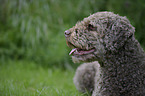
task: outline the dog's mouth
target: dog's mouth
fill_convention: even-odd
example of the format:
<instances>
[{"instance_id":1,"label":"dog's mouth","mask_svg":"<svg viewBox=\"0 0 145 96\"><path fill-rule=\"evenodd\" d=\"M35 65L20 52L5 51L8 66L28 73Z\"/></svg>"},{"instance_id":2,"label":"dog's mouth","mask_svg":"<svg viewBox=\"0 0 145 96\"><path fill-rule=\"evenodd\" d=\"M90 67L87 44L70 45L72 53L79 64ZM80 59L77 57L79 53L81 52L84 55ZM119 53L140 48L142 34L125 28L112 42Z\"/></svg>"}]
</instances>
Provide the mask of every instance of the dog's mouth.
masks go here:
<instances>
[{"instance_id":1,"label":"dog's mouth","mask_svg":"<svg viewBox=\"0 0 145 96\"><path fill-rule=\"evenodd\" d=\"M70 55L77 56L90 54L94 52L95 50L95 48L89 49L90 50L84 49L82 49L77 47L71 43L69 42L67 42L68 47L73 48L69 54Z\"/></svg>"}]
</instances>

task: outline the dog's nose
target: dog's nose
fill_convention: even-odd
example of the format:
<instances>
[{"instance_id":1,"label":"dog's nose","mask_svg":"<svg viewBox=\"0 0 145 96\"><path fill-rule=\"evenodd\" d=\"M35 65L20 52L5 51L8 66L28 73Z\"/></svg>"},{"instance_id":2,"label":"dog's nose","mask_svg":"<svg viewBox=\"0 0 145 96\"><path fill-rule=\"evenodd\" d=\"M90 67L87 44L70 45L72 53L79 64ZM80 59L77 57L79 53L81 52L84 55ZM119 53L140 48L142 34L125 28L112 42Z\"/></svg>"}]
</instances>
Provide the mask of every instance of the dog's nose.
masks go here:
<instances>
[{"instance_id":1,"label":"dog's nose","mask_svg":"<svg viewBox=\"0 0 145 96\"><path fill-rule=\"evenodd\" d=\"M71 32L67 30L64 32L65 37L71 36L70 35Z\"/></svg>"}]
</instances>

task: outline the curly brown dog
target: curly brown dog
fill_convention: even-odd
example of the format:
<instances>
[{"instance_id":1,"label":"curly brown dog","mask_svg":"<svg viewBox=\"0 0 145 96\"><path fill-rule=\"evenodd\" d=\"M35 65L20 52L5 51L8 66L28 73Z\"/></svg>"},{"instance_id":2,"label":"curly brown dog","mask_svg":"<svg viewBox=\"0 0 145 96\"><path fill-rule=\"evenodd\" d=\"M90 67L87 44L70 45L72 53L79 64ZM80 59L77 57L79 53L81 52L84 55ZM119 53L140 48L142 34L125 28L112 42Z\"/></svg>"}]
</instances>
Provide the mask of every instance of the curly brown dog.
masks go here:
<instances>
[{"instance_id":1,"label":"curly brown dog","mask_svg":"<svg viewBox=\"0 0 145 96\"><path fill-rule=\"evenodd\" d=\"M91 63L86 63L81 65L77 70L74 78L74 82L76 86L79 91L84 92L88 91L92 92L92 96L145 96L145 54L143 50L138 42L135 38L134 36L135 28L130 24L129 20L125 17L120 16L111 12L98 12L84 19L83 21L79 22L73 27L66 31L65 30L65 35L67 43L69 47L73 48L69 55L72 55L73 62L93 62Z\"/></svg>"}]
</instances>

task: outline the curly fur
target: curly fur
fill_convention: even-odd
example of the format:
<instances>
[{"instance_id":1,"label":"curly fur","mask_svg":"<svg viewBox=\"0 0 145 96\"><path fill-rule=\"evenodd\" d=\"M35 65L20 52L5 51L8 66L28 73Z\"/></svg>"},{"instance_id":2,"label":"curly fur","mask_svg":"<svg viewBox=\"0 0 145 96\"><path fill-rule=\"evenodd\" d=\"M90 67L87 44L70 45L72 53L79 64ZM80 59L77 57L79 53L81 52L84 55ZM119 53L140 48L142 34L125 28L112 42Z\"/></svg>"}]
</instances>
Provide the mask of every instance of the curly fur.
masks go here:
<instances>
[{"instance_id":1,"label":"curly fur","mask_svg":"<svg viewBox=\"0 0 145 96\"><path fill-rule=\"evenodd\" d=\"M74 82L78 90L82 92L88 91L92 92L93 89L93 91L92 96L145 96L145 54L143 50L138 42L135 38L134 35L135 29L130 23L126 17L123 17L115 14L111 12L98 12L86 18L82 21L77 23L74 27L69 29L70 30L65 31L65 35L67 43L70 48L75 47L75 50L70 53L74 56L72 56L74 62L78 62L83 61L83 62L94 61L98 61L99 63L95 62L81 65L77 70L74 78Z\"/></svg>"},{"instance_id":2,"label":"curly fur","mask_svg":"<svg viewBox=\"0 0 145 96\"><path fill-rule=\"evenodd\" d=\"M95 79L96 72L98 72L99 65L97 61L89 63L85 63L81 65L77 68L76 75L74 77L74 84L75 84L77 89L81 92L86 93L84 92L88 92L92 93L94 89Z\"/></svg>"}]
</instances>

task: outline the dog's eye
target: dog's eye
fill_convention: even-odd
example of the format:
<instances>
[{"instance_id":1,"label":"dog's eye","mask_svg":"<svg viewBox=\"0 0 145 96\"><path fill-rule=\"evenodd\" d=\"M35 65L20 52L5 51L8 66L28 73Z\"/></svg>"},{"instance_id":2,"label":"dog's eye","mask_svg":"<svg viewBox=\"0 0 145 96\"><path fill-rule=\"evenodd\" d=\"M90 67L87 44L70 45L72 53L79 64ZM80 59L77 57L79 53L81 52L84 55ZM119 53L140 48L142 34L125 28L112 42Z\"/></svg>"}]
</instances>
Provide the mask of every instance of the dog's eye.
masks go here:
<instances>
[{"instance_id":1,"label":"dog's eye","mask_svg":"<svg viewBox=\"0 0 145 96\"><path fill-rule=\"evenodd\" d=\"M96 29L97 28L92 25L90 23L88 26L88 30L91 31L95 31Z\"/></svg>"}]
</instances>

